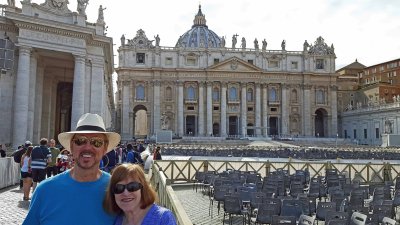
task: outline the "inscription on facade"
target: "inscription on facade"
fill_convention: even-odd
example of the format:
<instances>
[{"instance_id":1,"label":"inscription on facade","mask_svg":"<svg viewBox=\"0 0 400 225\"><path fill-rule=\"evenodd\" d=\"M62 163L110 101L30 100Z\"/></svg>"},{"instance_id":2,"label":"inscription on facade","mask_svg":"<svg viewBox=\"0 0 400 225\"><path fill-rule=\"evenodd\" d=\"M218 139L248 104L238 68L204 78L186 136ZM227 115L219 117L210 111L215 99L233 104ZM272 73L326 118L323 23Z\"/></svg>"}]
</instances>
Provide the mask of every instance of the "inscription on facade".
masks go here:
<instances>
[{"instance_id":1,"label":"inscription on facade","mask_svg":"<svg viewBox=\"0 0 400 225\"><path fill-rule=\"evenodd\" d=\"M85 47L85 41L80 39L69 37L62 36L54 34L40 32L25 30L21 30L20 32L20 36L29 39L37 40L38 41L43 42L43 41L55 44L59 44L72 46L76 47L77 46L81 47Z\"/></svg>"}]
</instances>

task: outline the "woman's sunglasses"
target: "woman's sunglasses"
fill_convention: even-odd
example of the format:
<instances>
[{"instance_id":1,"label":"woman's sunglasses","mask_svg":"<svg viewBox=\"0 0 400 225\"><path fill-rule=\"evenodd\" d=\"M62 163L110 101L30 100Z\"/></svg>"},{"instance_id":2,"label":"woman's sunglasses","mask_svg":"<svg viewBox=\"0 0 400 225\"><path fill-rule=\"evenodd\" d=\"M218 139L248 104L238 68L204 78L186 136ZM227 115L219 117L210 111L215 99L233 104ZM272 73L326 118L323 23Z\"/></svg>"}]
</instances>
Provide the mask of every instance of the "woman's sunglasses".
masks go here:
<instances>
[{"instance_id":1,"label":"woman's sunglasses","mask_svg":"<svg viewBox=\"0 0 400 225\"><path fill-rule=\"evenodd\" d=\"M129 192L134 192L143 188L143 185L140 183L136 182L132 182L125 185L121 184L116 184L114 187L114 194L119 194L123 193L126 188Z\"/></svg>"},{"instance_id":2,"label":"woman's sunglasses","mask_svg":"<svg viewBox=\"0 0 400 225\"><path fill-rule=\"evenodd\" d=\"M88 142L93 146L97 148L103 146L106 141L102 138L98 137L93 137L89 138L85 136L77 136L79 137L75 137L72 141L78 146L86 145Z\"/></svg>"}]
</instances>

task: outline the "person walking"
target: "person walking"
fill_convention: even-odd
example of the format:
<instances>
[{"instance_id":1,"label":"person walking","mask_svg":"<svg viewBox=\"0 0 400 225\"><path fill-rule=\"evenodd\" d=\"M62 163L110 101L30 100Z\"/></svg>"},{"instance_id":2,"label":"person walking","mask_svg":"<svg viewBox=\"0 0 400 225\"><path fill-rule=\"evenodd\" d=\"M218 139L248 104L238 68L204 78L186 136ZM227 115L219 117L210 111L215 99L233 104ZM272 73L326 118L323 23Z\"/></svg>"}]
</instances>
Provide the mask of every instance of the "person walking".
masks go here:
<instances>
[{"instance_id":1,"label":"person walking","mask_svg":"<svg viewBox=\"0 0 400 225\"><path fill-rule=\"evenodd\" d=\"M132 224L151 225L177 225L176 220L173 214L170 210L160 206L155 203L156 197L156 193L146 180L142 167L136 164L121 164L114 169L107 190L103 205L106 211L117 216L113 224L116 225Z\"/></svg>"},{"instance_id":2,"label":"person walking","mask_svg":"<svg viewBox=\"0 0 400 225\"><path fill-rule=\"evenodd\" d=\"M104 123L102 117L96 114L86 113L79 118L75 131L60 133L57 138L65 149L71 150L72 156L75 162L73 168L46 180L39 185L33 195L27 216L22 225L65 225L70 224L85 225L89 224L104 225L108 225L113 223L114 217L105 211L102 207L102 201L110 178L109 174L100 170L99 167L100 161L105 154L113 149L120 142L120 135L114 132L106 132Z\"/></svg>"},{"instance_id":3,"label":"person walking","mask_svg":"<svg viewBox=\"0 0 400 225\"><path fill-rule=\"evenodd\" d=\"M30 200L30 192L32 184L32 178L30 161L31 155L33 148L33 146L29 146L25 154L22 155L21 162L21 177L23 181L23 194L24 192L23 200L26 201Z\"/></svg>"},{"instance_id":4,"label":"person walking","mask_svg":"<svg viewBox=\"0 0 400 225\"><path fill-rule=\"evenodd\" d=\"M54 139L51 139L49 142L49 148L51 155L51 163L50 161L47 165L46 173L47 171L47 178L51 177L52 175L54 176L58 174L58 169L56 163L57 165L57 158L60 154L60 150L59 149L55 147L56 143Z\"/></svg>"},{"instance_id":5,"label":"person walking","mask_svg":"<svg viewBox=\"0 0 400 225\"><path fill-rule=\"evenodd\" d=\"M46 177L46 171L47 163L51 163L51 154L47 146L48 141L45 137L40 140L40 146L33 148L30 160L29 162L32 169L33 189L33 191L35 191L37 184L44 180Z\"/></svg>"}]
</instances>

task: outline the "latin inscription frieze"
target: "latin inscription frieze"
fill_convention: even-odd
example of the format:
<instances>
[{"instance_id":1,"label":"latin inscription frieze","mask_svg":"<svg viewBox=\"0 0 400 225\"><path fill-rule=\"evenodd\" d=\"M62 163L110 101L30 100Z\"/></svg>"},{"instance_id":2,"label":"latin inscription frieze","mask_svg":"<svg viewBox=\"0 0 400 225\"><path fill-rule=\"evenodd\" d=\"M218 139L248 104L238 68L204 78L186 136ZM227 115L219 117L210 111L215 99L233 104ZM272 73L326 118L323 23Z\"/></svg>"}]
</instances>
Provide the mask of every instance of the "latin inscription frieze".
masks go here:
<instances>
[{"instance_id":1,"label":"latin inscription frieze","mask_svg":"<svg viewBox=\"0 0 400 225\"><path fill-rule=\"evenodd\" d=\"M26 30L21 30L20 33L20 37L31 39L43 42L43 41L55 44L59 44L68 45L72 46L85 47L85 42L84 40L70 37L67 37L59 35L41 32L32 31Z\"/></svg>"}]
</instances>

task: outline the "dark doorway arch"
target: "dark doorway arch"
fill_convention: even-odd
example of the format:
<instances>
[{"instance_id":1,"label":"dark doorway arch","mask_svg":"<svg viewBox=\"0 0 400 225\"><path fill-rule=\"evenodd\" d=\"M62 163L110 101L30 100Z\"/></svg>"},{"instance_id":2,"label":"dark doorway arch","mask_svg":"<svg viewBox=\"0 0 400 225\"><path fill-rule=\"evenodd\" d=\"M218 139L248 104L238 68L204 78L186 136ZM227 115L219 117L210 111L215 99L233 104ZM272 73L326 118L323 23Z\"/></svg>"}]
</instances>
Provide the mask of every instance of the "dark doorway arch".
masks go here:
<instances>
[{"instance_id":1,"label":"dark doorway arch","mask_svg":"<svg viewBox=\"0 0 400 225\"><path fill-rule=\"evenodd\" d=\"M195 125L196 121L196 117L193 115L190 115L186 116L186 130L185 134L188 136L195 136L196 134L196 127Z\"/></svg>"},{"instance_id":2,"label":"dark doorway arch","mask_svg":"<svg viewBox=\"0 0 400 225\"><path fill-rule=\"evenodd\" d=\"M247 129L247 136L251 136L250 137L254 136L254 127L252 126L255 126L251 123L249 123L248 122L247 127L250 127L250 129Z\"/></svg>"},{"instance_id":3,"label":"dark doorway arch","mask_svg":"<svg viewBox=\"0 0 400 225\"><path fill-rule=\"evenodd\" d=\"M238 135L238 117L236 116L229 116L229 135Z\"/></svg>"},{"instance_id":4,"label":"dark doorway arch","mask_svg":"<svg viewBox=\"0 0 400 225\"><path fill-rule=\"evenodd\" d=\"M214 123L213 126L213 136L218 136L216 137L220 136L220 132L219 134L220 128L219 123Z\"/></svg>"},{"instance_id":5,"label":"dark doorway arch","mask_svg":"<svg viewBox=\"0 0 400 225\"><path fill-rule=\"evenodd\" d=\"M270 117L269 120L269 135L273 135L272 136L280 134L277 132L279 131L278 128L278 117Z\"/></svg>"},{"instance_id":6,"label":"dark doorway arch","mask_svg":"<svg viewBox=\"0 0 400 225\"><path fill-rule=\"evenodd\" d=\"M315 136L318 137L325 137L326 133L325 131L327 127L326 125L327 123L327 111L324 109L320 108L315 111Z\"/></svg>"}]
</instances>

